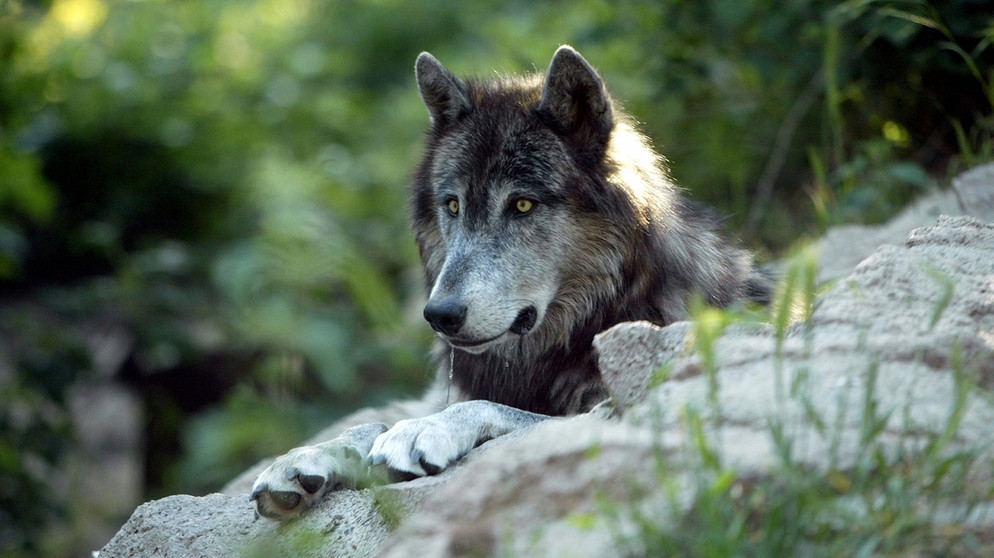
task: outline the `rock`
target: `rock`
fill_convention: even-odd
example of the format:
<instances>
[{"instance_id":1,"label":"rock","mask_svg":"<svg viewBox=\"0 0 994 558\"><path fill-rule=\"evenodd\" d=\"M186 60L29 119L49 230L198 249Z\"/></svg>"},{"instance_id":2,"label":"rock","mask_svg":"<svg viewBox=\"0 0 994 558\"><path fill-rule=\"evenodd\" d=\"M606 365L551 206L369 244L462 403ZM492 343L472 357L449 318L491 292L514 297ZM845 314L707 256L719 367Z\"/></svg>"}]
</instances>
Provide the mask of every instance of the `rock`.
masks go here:
<instances>
[{"instance_id":1,"label":"rock","mask_svg":"<svg viewBox=\"0 0 994 558\"><path fill-rule=\"evenodd\" d=\"M931 433L947 424L957 388L957 373L971 375L980 386L992 386L994 359L994 227L966 217L942 218L935 226L912 231L906 248L885 246L863 262L847 277L820 298L807 324L791 331L778 349L773 328L730 331L716 342L718 395L711 394L707 376L682 374L682 369L701 367L693 355L675 361L671 377L686 377L668 381L650 392L647 403L626 414L626 420L654 424L666 431L680 428L682 418L671 410L690 406L703 414L720 413L726 458L744 468L762 468L762 457L775 458L770 438L763 435L771 418L793 426L796 438L805 438L808 455L793 456L815 465L826 461L826 441L805 418L812 412L841 426L837 460L851 459L861 448L848 445L857 441L863 413L860 403L870 388L879 408L891 411L886 429L891 432ZM994 411L988 394L975 394L970 401L957 435L965 447L982 447L994 440ZM627 334L618 327L602 334L599 346L603 352L625 346Z\"/></svg>"},{"instance_id":2,"label":"rock","mask_svg":"<svg viewBox=\"0 0 994 558\"><path fill-rule=\"evenodd\" d=\"M845 235L828 235L821 244L822 254L841 253L846 246L861 254L858 265L845 271L823 267L821 273L839 277L817 300L808 319L780 332L769 324L736 324L713 340L714 368L694 349L693 328L686 322L662 328L646 323L621 323L595 339L604 376L621 417L608 420L585 416L551 420L482 445L442 475L365 491L344 491L329 496L299 520L282 526L255 518L246 496L171 497L142 505L99 556L207 556L290 554L308 556L454 556L471 555L616 556L619 537L638 536L638 525L629 518L640 509L653 509L653 523L664 526L693 505L703 440L735 479L760 479L776 475L788 459L810 472L849 471L872 453L887 461L928 446L947 453L976 451L969 481L984 497L978 502L948 497L928 516L952 529L994 531L994 508L990 498L994 463L994 271L994 225L973 218L928 216L931 226L903 229L900 241L892 237L899 225L862 230L884 244L868 252ZM955 184L970 213L994 222L994 170L994 165L965 174ZM908 211L900 222L921 221L929 212ZM244 478L230 486L245 487Z\"/></svg>"},{"instance_id":3,"label":"rock","mask_svg":"<svg viewBox=\"0 0 994 558\"><path fill-rule=\"evenodd\" d=\"M313 513L287 524L279 524L255 517L254 507L245 495L235 497L216 494L200 497L177 495L146 503L138 507L125 525L99 553L100 558L151 557L176 557L227 558L235 556L363 557L377 555L380 541L389 533L389 527L379 513L372 491L341 491L331 495L325 503L331 513Z\"/></svg>"},{"instance_id":4,"label":"rock","mask_svg":"<svg viewBox=\"0 0 994 558\"><path fill-rule=\"evenodd\" d=\"M417 513L408 518L387 541L383 555L391 557L426 556L610 556L615 545L606 531L576 528L597 513L599 498L626 501L636 498L641 485L651 482L651 468L644 467L653 452L653 439L649 432L620 422L599 420L586 416L549 421L501 442L500 448L483 452L436 492L426 497Z\"/></svg>"},{"instance_id":5,"label":"rock","mask_svg":"<svg viewBox=\"0 0 994 558\"><path fill-rule=\"evenodd\" d=\"M994 222L994 165L985 165L966 172L954 179L952 189L935 192L918 200L884 225L869 226L865 225L848 225L831 228L817 244L820 255L820 265L819 282L844 276L880 246L887 244L900 245L910 230L932 224L941 215L962 215L973 216L984 222Z\"/></svg>"},{"instance_id":6,"label":"rock","mask_svg":"<svg viewBox=\"0 0 994 558\"><path fill-rule=\"evenodd\" d=\"M606 385L615 405L625 409L643 400L653 379L654 373L691 349L687 336L690 330L690 324L685 322L671 325L665 328L642 322L643 323L623 323L613 328L611 337L613 344L604 347L604 336L600 335L595 338L594 344L599 354L599 366Z\"/></svg>"}]
</instances>

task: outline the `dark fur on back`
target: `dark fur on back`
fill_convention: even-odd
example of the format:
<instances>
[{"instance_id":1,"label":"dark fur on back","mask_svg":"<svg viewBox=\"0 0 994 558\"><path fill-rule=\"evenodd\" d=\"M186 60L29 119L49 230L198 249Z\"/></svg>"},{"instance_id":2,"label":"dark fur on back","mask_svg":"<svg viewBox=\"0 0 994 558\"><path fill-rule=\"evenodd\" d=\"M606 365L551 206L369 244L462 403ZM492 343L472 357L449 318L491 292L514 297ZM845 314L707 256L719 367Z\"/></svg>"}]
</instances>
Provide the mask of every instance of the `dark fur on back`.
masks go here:
<instances>
[{"instance_id":1,"label":"dark fur on back","mask_svg":"<svg viewBox=\"0 0 994 558\"><path fill-rule=\"evenodd\" d=\"M560 415L583 411L605 398L591 341L596 334L623 321L647 320L662 326L687 317L687 302L695 294L714 306L727 306L741 300L768 301L770 281L754 268L750 254L722 240L717 219L684 197L667 176L663 161L608 95L597 73L574 51L566 46L557 51L547 75L463 81L451 75L433 59L418 61L418 77L422 95L432 117L424 155L412 181L412 222L430 290L439 279L448 249L440 221L439 190L455 177L465 185L466 230L482 230L487 224L469 219L486 212L488 196L496 184L524 184L531 196L561 222L560 229L571 236L570 253L561 255L555 294L540 324L532 331L478 354L454 350L454 381L463 399L484 399L543 414ZM436 352L442 377L448 375L451 349L440 340ZM535 242L541 243L551 238L538 233Z\"/></svg>"}]
</instances>

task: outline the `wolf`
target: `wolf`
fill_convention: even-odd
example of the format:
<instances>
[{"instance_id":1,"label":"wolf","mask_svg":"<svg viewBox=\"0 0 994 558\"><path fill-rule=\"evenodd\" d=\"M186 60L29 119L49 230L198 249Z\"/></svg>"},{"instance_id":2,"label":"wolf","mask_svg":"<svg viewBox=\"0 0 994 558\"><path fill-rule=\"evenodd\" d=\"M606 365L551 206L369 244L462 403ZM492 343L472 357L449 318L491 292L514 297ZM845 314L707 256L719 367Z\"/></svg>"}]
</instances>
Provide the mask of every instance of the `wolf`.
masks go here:
<instances>
[{"instance_id":1,"label":"wolf","mask_svg":"<svg viewBox=\"0 0 994 558\"><path fill-rule=\"evenodd\" d=\"M592 344L595 334L623 321L646 320L663 326L686 318L693 296L719 308L746 301L768 302L772 280L754 264L751 254L726 240L713 213L687 199L669 178L663 160L609 94L600 75L575 49L564 45L556 51L545 74L461 80L426 52L415 63L416 82L430 118L424 154L410 181L412 223L429 293L423 316L437 334L435 357L438 364L436 390L425 397L425 409L440 401L438 391L451 392L432 414L401 420L391 426L375 423L356 425L329 442L298 448L279 458L257 477L251 496L258 514L275 520L296 516L329 490L439 473L482 442L554 417L586 412L607 398Z\"/></svg>"}]
</instances>

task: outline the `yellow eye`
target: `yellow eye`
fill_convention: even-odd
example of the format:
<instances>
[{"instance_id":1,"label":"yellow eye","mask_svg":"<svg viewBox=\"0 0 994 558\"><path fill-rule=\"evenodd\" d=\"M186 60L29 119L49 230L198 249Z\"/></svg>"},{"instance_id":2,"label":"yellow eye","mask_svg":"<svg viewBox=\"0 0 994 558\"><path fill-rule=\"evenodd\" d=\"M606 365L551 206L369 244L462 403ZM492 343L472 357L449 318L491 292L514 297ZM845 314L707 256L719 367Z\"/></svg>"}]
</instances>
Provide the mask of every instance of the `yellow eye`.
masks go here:
<instances>
[{"instance_id":1,"label":"yellow eye","mask_svg":"<svg viewBox=\"0 0 994 558\"><path fill-rule=\"evenodd\" d=\"M459 204L458 200L454 199L447 200L446 206L450 214L457 215L459 211Z\"/></svg>"},{"instance_id":2,"label":"yellow eye","mask_svg":"<svg viewBox=\"0 0 994 558\"><path fill-rule=\"evenodd\" d=\"M531 212L534 207L534 202L531 200L523 198L516 200L515 207L516 211L521 214L525 214Z\"/></svg>"}]
</instances>

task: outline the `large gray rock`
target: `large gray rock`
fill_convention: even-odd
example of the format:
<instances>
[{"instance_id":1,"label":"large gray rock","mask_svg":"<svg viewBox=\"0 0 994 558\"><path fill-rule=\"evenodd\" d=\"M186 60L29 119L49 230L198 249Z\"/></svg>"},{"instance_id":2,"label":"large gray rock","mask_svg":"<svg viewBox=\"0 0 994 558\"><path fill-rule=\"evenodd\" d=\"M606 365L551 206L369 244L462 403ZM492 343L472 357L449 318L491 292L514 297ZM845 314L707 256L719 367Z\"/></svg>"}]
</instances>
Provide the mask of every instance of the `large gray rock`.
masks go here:
<instances>
[{"instance_id":1,"label":"large gray rock","mask_svg":"<svg viewBox=\"0 0 994 558\"><path fill-rule=\"evenodd\" d=\"M184 557L291 556L311 557L330 556L376 556L379 549L378 542L387 536L389 529L379 512L371 491L342 491L329 496L325 508L335 513L313 513L293 523L283 525L255 518L254 509L246 496L234 497L217 494L201 497L182 495L168 497L140 505L125 525L100 553L100 557L142 557L147 556Z\"/></svg>"},{"instance_id":2,"label":"large gray rock","mask_svg":"<svg viewBox=\"0 0 994 558\"><path fill-rule=\"evenodd\" d=\"M994 441L994 234L994 225L966 217L936 217L926 210L901 215L900 245L884 244L861 256L855 268L820 273L839 278L818 299L808 319L779 334L771 324L739 324L727 328L712 343L713 362L702 358L693 323L679 323L663 329L646 323L623 323L596 338L600 364L615 399L614 418L586 416L552 420L481 446L440 476L370 490L340 492L327 497L302 519L284 526L254 518L246 494L251 472L227 487L238 495L174 496L142 505L99 556L223 556L240 555L375 556L538 555L545 556L606 556L616 554L617 537L632 530L631 523L603 511L605 502L636 508L664 498L688 507L693 497L694 438L687 416L697 416L724 465L743 478L763 478L782 466L785 439L792 459L817 472L829 466L844 469L865 454L868 399L874 417L882 421L874 442L886 456L944 434L959 394L966 393L965 410L947 448L979 451L972 481L990 489ZM969 213L994 222L994 166L961 176L951 199L970 200L962 208L942 206L943 213ZM864 250L844 234L839 247L829 234L819 247L835 266L846 250ZM994 531L994 514L969 516L970 528ZM961 521L955 499L935 515ZM891 241L894 225L860 231ZM669 470L669 485L658 487L661 458ZM779 446L771 434L771 426L783 426ZM911 231L924 218L932 224ZM966 377L977 385L963 391ZM975 509L991 509L990 501Z\"/></svg>"},{"instance_id":3,"label":"large gray rock","mask_svg":"<svg viewBox=\"0 0 994 558\"><path fill-rule=\"evenodd\" d=\"M824 281L845 276L860 262L881 246L886 244L901 245L910 230L933 223L941 215L969 215L985 222L994 222L994 163L972 169L956 177L950 189L934 192L916 201L884 225L850 225L834 227L817 243L820 259L819 280Z\"/></svg>"}]
</instances>

